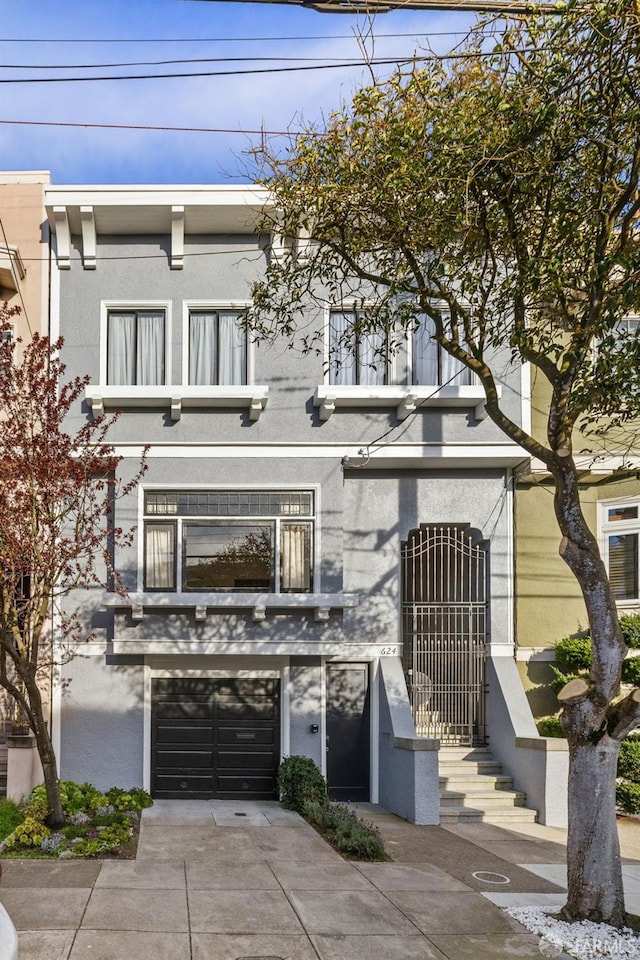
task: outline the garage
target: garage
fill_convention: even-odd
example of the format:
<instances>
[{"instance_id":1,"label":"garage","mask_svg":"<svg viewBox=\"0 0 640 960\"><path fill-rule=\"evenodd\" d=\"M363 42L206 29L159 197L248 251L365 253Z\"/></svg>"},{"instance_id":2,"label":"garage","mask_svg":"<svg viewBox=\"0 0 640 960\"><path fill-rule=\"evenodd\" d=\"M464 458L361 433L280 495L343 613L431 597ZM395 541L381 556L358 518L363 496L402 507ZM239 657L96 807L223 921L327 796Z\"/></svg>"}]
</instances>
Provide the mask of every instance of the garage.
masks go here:
<instances>
[{"instance_id":1,"label":"garage","mask_svg":"<svg viewBox=\"0 0 640 960\"><path fill-rule=\"evenodd\" d=\"M273 799L277 797L276 780L280 749L280 680L268 678L195 678L154 678L152 685L151 795L156 798L211 799Z\"/></svg>"}]
</instances>

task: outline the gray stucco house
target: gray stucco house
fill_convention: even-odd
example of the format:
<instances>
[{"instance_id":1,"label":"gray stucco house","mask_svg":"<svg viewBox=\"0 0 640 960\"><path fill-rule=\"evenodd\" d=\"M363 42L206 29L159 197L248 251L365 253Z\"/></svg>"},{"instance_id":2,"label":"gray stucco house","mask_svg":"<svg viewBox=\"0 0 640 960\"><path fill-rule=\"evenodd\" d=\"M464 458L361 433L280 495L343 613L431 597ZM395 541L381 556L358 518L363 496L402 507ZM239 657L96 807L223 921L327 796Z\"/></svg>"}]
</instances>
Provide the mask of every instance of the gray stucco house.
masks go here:
<instances>
[{"instance_id":1,"label":"gray stucco house","mask_svg":"<svg viewBox=\"0 0 640 960\"><path fill-rule=\"evenodd\" d=\"M438 766L447 745L471 752L487 745L547 822L552 822L546 772L552 758L536 733L515 667L513 629L512 469L523 457L484 416L482 390L441 355L424 327L386 364L370 363L375 344L363 338L338 366L333 361L332 336L358 318L354 302L325 305L325 357L290 350L286 342L254 343L241 324L254 281L264 269L268 239L256 232L257 217L269 197L259 189L241 186L49 186L45 204L52 235L52 335L63 334L67 372L92 378L74 415L80 420L114 409L123 411L111 434L124 477L135 475L144 445L148 445L148 470L135 492L116 505L116 524L136 529L132 547L114 558L129 590L128 599L81 590L72 600L93 636L61 670L54 701L53 724L62 776L103 786L142 784L157 798L274 798L277 765L283 755L308 754L326 774L333 798L377 802L418 823L439 822ZM526 374L504 359L503 401L514 420L527 421Z\"/></svg>"}]
</instances>

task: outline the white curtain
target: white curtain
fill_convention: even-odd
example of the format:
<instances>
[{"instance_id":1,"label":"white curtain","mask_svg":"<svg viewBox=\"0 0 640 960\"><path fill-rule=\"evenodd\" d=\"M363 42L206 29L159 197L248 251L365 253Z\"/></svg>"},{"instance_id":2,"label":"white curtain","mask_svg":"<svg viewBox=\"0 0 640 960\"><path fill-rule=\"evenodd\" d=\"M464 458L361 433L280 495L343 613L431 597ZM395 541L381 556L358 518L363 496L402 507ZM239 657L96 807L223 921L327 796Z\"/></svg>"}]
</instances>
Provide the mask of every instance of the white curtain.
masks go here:
<instances>
[{"instance_id":1,"label":"white curtain","mask_svg":"<svg viewBox=\"0 0 640 960\"><path fill-rule=\"evenodd\" d=\"M108 354L107 367L107 380L110 385L134 385L136 372L136 318L134 313L118 313L109 315L108 319L107 350Z\"/></svg>"},{"instance_id":2,"label":"white curtain","mask_svg":"<svg viewBox=\"0 0 640 960\"><path fill-rule=\"evenodd\" d=\"M154 589L175 590L175 572L174 568L175 546L175 524L169 524L147 523L146 528L146 560L145 564L146 576L146 589Z\"/></svg>"},{"instance_id":3,"label":"white curtain","mask_svg":"<svg viewBox=\"0 0 640 960\"><path fill-rule=\"evenodd\" d=\"M443 350L435 339L435 323L430 317L423 317L413 335L412 351L413 355L413 383L423 385L438 385L449 384L453 386L468 385L470 381L470 371L458 360Z\"/></svg>"},{"instance_id":4,"label":"white curtain","mask_svg":"<svg viewBox=\"0 0 640 960\"><path fill-rule=\"evenodd\" d=\"M295 591L302 592L309 591L311 587L310 564L310 529L308 525L283 524L281 528L281 588L282 592Z\"/></svg>"},{"instance_id":5,"label":"white curtain","mask_svg":"<svg viewBox=\"0 0 640 960\"><path fill-rule=\"evenodd\" d=\"M108 318L107 373L108 383L118 385L155 385L164 383L164 313L160 311L140 311L127 313L110 313Z\"/></svg>"},{"instance_id":6,"label":"white curtain","mask_svg":"<svg viewBox=\"0 0 640 960\"><path fill-rule=\"evenodd\" d=\"M138 312L137 375L137 385L156 385L164 383L164 314L160 312Z\"/></svg>"},{"instance_id":7,"label":"white curtain","mask_svg":"<svg viewBox=\"0 0 640 960\"><path fill-rule=\"evenodd\" d=\"M189 351L189 383L196 385L214 385L217 381L217 317L215 313L203 313L199 312L190 314Z\"/></svg>"},{"instance_id":8,"label":"white curtain","mask_svg":"<svg viewBox=\"0 0 640 960\"><path fill-rule=\"evenodd\" d=\"M434 338L435 328L433 320L428 317L423 317L413 334L412 350L413 354L413 383L421 385L438 385L438 357L439 345Z\"/></svg>"},{"instance_id":9,"label":"white curtain","mask_svg":"<svg viewBox=\"0 0 640 960\"><path fill-rule=\"evenodd\" d=\"M195 312L190 315L190 334L189 353L190 358L189 383L197 385L238 385L247 383L246 354L246 332L240 323L240 315L235 311L206 312Z\"/></svg>"},{"instance_id":10,"label":"white curtain","mask_svg":"<svg viewBox=\"0 0 640 960\"><path fill-rule=\"evenodd\" d=\"M385 335L376 333L360 335L358 346L358 365L359 383L363 385L384 385L386 381L387 365Z\"/></svg>"},{"instance_id":11,"label":"white curtain","mask_svg":"<svg viewBox=\"0 0 640 960\"><path fill-rule=\"evenodd\" d=\"M348 330L354 323L354 312L332 311L330 316L329 351L330 383L336 385L352 385L356 383L356 366L354 354L355 347L352 340L352 331Z\"/></svg>"},{"instance_id":12,"label":"white curtain","mask_svg":"<svg viewBox=\"0 0 640 960\"><path fill-rule=\"evenodd\" d=\"M224 311L219 311L219 352L220 356L219 373L219 384L238 385L247 383L246 366L246 330L242 327L238 312Z\"/></svg>"}]
</instances>

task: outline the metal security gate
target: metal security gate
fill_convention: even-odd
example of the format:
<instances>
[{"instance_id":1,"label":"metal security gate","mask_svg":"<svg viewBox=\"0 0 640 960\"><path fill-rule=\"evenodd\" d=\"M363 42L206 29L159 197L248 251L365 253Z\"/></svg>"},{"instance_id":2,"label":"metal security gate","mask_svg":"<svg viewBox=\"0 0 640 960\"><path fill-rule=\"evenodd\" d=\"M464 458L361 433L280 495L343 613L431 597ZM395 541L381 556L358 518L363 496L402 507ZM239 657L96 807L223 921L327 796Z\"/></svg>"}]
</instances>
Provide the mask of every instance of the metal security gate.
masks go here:
<instances>
[{"instance_id":1,"label":"metal security gate","mask_svg":"<svg viewBox=\"0 0 640 960\"><path fill-rule=\"evenodd\" d=\"M421 736L440 739L445 744L478 745L486 742L485 717L485 660L488 623L487 594L487 550L478 532L467 525L425 525L411 532L401 546L403 647L404 669L417 732Z\"/></svg>"}]
</instances>

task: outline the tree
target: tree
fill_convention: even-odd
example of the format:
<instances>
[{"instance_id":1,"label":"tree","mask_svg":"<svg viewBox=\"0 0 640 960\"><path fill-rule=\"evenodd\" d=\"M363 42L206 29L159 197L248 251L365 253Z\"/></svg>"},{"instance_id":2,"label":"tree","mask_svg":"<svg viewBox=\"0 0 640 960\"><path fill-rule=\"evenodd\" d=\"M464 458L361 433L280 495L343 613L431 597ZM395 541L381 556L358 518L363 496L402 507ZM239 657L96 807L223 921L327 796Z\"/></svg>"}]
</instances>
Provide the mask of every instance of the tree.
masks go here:
<instances>
[{"instance_id":1,"label":"tree","mask_svg":"<svg viewBox=\"0 0 640 960\"><path fill-rule=\"evenodd\" d=\"M89 378L78 377L63 383L65 368L59 358L62 340L53 343L36 333L18 355L22 341L3 336L0 353L0 685L13 697L26 724L33 731L44 774L51 827L65 823L60 798L56 757L46 721L42 689L57 659L70 657L80 641L89 640L77 616L64 610L62 600L73 590L98 586L125 593L112 562L115 548L130 542L132 534L112 526L113 501L133 489L145 465L135 479L122 486L115 477L119 459L105 439L114 417L104 417L88 421L72 434L65 431L64 420L69 411L79 399ZM0 309L0 332L9 331L9 320L18 310L5 307Z\"/></svg>"},{"instance_id":2,"label":"tree","mask_svg":"<svg viewBox=\"0 0 640 960\"><path fill-rule=\"evenodd\" d=\"M259 181L272 191L264 226L276 237L265 280L256 286L251 322L258 337L278 332L295 337L300 310L357 296L366 307L362 328L394 338L416 327L418 317L429 317L439 345L473 372L485 389L487 414L505 435L545 465L554 482L555 512L561 535L560 553L580 584L588 615L593 647L593 667L588 681L569 684L561 692L562 722L569 744L568 900L561 914L568 920L587 918L622 925L624 905L615 812L616 761L621 738L640 722L640 689L619 699L621 665L626 651L605 566L582 513L574 444L601 452L606 440L629 443L640 394L640 339L632 327L620 327L621 320L640 307L640 22L632 0L571 0L554 16L525 16L481 23L452 58L426 58L357 92L350 105L331 116L322 130L309 130L292 137L285 153L263 142L255 151ZM506 348L515 363L529 363L550 394L544 436L534 436L504 412L497 387ZM300 334L304 348L314 350L318 334L304 329Z\"/></svg>"}]
</instances>

